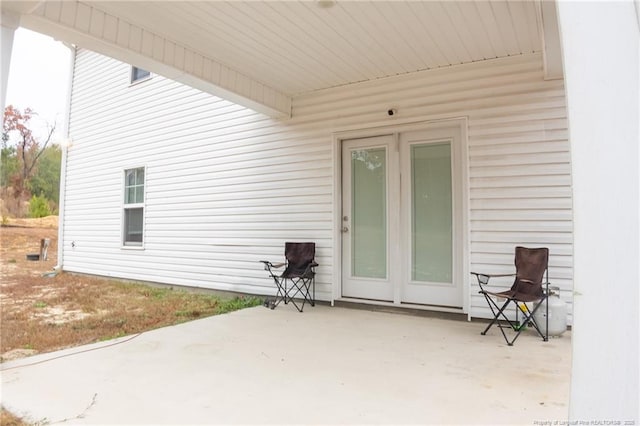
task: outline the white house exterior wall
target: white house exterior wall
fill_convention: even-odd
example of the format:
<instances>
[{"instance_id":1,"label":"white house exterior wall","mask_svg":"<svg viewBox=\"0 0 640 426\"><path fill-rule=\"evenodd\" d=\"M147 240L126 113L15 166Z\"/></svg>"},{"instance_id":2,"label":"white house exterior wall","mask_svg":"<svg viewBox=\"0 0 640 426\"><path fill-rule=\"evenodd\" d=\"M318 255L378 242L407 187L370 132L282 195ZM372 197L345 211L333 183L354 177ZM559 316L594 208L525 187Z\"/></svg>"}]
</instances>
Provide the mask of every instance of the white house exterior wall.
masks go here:
<instances>
[{"instance_id":1,"label":"white house exterior wall","mask_svg":"<svg viewBox=\"0 0 640 426\"><path fill-rule=\"evenodd\" d=\"M331 300L334 272L340 261L334 258L334 206L334 177L336 161L332 135L338 132L393 124L463 117L468 119L469 255L471 271L511 272L514 245L547 246L551 252L550 277L553 284L561 287L563 300L571 302L572 274L572 221L571 172L563 80L544 81L542 57L536 54L456 66L331 89L293 98L292 119L277 120L156 75L140 84L129 85L130 66L86 50L78 50L75 65L70 120L71 145L67 159L64 229L64 270L139 280L261 294L274 294L274 287L257 261L264 259L281 260L285 240L317 242L317 298ZM121 243L124 169L146 166L144 249L124 249ZM487 312L470 277L472 316L485 316ZM396 108L397 116L387 117L386 110Z\"/></svg>"}]
</instances>

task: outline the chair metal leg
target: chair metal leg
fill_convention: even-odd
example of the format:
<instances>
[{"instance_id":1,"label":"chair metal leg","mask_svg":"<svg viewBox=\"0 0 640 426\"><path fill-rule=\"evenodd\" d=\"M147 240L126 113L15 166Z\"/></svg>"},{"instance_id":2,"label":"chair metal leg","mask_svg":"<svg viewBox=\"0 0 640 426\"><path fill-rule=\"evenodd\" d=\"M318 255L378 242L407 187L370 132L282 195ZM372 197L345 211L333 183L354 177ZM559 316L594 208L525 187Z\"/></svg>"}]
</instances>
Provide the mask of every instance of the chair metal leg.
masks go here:
<instances>
[{"instance_id":1,"label":"chair metal leg","mask_svg":"<svg viewBox=\"0 0 640 426\"><path fill-rule=\"evenodd\" d=\"M511 325L511 321L505 316L504 311L511 302L510 298L506 300L502 307L498 307L497 303L493 301L492 297L483 292L483 294L486 299L494 317L482 333L480 334L485 335L492 326L497 323L500 317L502 317Z\"/></svg>"},{"instance_id":2,"label":"chair metal leg","mask_svg":"<svg viewBox=\"0 0 640 426\"><path fill-rule=\"evenodd\" d=\"M508 346L512 346L516 340L525 328L525 325L530 323L545 341L547 341L547 336L540 329L535 321L534 314L540 307L540 303L536 305L532 311L528 312L524 310L514 299L507 299L500 308L488 294L483 293L486 299L494 317L481 334L484 336L495 323L500 330L503 337ZM516 312L522 313L522 321L512 321L506 316L505 311L512 301L516 306ZM503 330L506 326L516 333L511 340ZM498 321L502 318L509 326L498 323Z\"/></svg>"},{"instance_id":3,"label":"chair metal leg","mask_svg":"<svg viewBox=\"0 0 640 426\"><path fill-rule=\"evenodd\" d=\"M536 331L545 342L548 341L548 296L545 296L544 299L539 302L533 309L527 317L525 323L531 324ZM545 332L543 333L536 321L534 315L540 307L544 301L546 311L545 322Z\"/></svg>"},{"instance_id":4,"label":"chair metal leg","mask_svg":"<svg viewBox=\"0 0 640 426\"><path fill-rule=\"evenodd\" d=\"M286 284L283 279L275 275L272 275L277 290L275 298L267 305L272 310L284 301L286 305Z\"/></svg>"},{"instance_id":5,"label":"chair metal leg","mask_svg":"<svg viewBox=\"0 0 640 426\"><path fill-rule=\"evenodd\" d=\"M546 329L544 334L540 328L536 321L534 315L541 305L543 301L541 301L530 311L524 311L516 302L517 309L522 313L523 317L521 324L516 328L514 328L515 334L511 340L509 341L505 333L503 332L506 341L509 346L513 346L513 345L516 340L520 335L522 331L526 329L525 325L530 324L542 338L546 343L548 340L548 305L547 308ZM545 305L547 305L547 297L544 298Z\"/></svg>"},{"instance_id":6,"label":"chair metal leg","mask_svg":"<svg viewBox=\"0 0 640 426\"><path fill-rule=\"evenodd\" d=\"M291 278L291 286L288 290L286 294L286 299L292 302L299 312L303 312L304 307L307 302L312 306L315 306L315 300L311 296L310 291L315 292L315 288L311 289L311 287L313 284L313 278L307 278L301 277L299 278ZM302 300L301 304L294 299L300 294Z\"/></svg>"},{"instance_id":7,"label":"chair metal leg","mask_svg":"<svg viewBox=\"0 0 640 426\"><path fill-rule=\"evenodd\" d=\"M312 288L312 297L310 302L311 306L315 306L315 275L312 279L312 284L311 282Z\"/></svg>"}]
</instances>

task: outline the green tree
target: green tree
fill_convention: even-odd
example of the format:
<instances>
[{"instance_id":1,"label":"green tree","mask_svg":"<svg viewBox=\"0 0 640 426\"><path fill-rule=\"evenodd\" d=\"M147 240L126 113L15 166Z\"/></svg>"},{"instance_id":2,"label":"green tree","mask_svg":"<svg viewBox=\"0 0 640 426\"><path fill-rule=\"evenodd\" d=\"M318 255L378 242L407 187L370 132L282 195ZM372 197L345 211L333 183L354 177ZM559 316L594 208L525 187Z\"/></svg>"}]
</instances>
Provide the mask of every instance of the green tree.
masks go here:
<instances>
[{"instance_id":1,"label":"green tree","mask_svg":"<svg viewBox=\"0 0 640 426\"><path fill-rule=\"evenodd\" d=\"M39 159L50 142L55 130L55 125L50 127L46 139L42 143L38 141L29 126L31 120L36 113L28 107L23 112L9 104L5 109L3 123L3 143L8 143L13 135L16 140L16 150L20 168L19 173L12 181L17 198L22 196L27 188L27 182L31 177L37 164Z\"/></svg>"},{"instance_id":2,"label":"green tree","mask_svg":"<svg viewBox=\"0 0 640 426\"><path fill-rule=\"evenodd\" d=\"M44 217L51 215L51 210L50 210L48 201L43 197L36 196L34 195L31 199L29 205L29 216L33 218L37 218Z\"/></svg>"},{"instance_id":3,"label":"green tree","mask_svg":"<svg viewBox=\"0 0 640 426\"><path fill-rule=\"evenodd\" d=\"M1 159L0 170L0 186L5 187L9 186L11 182L11 178L18 173L19 167L18 159L15 147L9 146L7 147L3 139L3 145L1 149L0 155Z\"/></svg>"},{"instance_id":4,"label":"green tree","mask_svg":"<svg viewBox=\"0 0 640 426\"><path fill-rule=\"evenodd\" d=\"M10 214L21 217L24 213L24 203L28 201L32 194L49 199L53 204L57 206L61 154L58 147L50 149L49 145L55 130L55 126L47 126L47 133L43 139L35 136L30 126L34 126L31 119L38 114L29 108L21 110L10 105L5 108L3 117L1 179L3 204ZM41 162L43 167L38 167Z\"/></svg>"},{"instance_id":5,"label":"green tree","mask_svg":"<svg viewBox=\"0 0 640 426\"><path fill-rule=\"evenodd\" d=\"M59 201L59 189L62 151L58 145L51 145L44 150L40 158L37 166L33 175L28 182L27 186L32 195L42 197L52 202L53 206L52 211L56 212Z\"/></svg>"}]
</instances>

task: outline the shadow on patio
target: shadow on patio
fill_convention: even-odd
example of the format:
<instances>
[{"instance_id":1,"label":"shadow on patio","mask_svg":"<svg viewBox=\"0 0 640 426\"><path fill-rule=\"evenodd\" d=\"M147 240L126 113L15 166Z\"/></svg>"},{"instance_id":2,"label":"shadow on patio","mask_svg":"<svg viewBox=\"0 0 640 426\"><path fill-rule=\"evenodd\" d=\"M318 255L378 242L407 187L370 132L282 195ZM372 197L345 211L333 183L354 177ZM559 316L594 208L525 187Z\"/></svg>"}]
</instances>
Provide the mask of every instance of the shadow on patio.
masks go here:
<instances>
[{"instance_id":1,"label":"shadow on patio","mask_svg":"<svg viewBox=\"0 0 640 426\"><path fill-rule=\"evenodd\" d=\"M484 322L470 322L325 306L308 307L303 314L284 304L273 311L259 307L152 331L138 336L34 357L2 365L2 404L13 413L27 415L33 421L112 424L117 423L191 424L236 423L285 424L321 423L342 424L429 424L532 424L536 421L567 420L571 356L570 331L545 343L531 332L524 333L513 347L508 347L497 329L481 337Z\"/></svg>"}]
</instances>

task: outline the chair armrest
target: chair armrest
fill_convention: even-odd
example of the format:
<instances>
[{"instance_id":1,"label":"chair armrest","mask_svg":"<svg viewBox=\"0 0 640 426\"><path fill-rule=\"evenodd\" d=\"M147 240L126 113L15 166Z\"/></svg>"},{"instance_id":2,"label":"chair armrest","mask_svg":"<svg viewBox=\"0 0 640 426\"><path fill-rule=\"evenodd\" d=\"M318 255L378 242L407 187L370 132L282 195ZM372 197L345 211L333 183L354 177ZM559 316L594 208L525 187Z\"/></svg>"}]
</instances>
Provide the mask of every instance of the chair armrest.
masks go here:
<instances>
[{"instance_id":1,"label":"chair armrest","mask_svg":"<svg viewBox=\"0 0 640 426\"><path fill-rule=\"evenodd\" d=\"M516 276L516 274L515 273L507 274L490 274L482 273L472 272L470 273L477 276L480 275L485 276L490 278L493 277L501 277Z\"/></svg>"},{"instance_id":2,"label":"chair armrest","mask_svg":"<svg viewBox=\"0 0 640 426\"><path fill-rule=\"evenodd\" d=\"M271 270L272 268L276 269L281 267L285 265L285 263L275 263L275 264L269 261L262 260L258 262L260 262L264 264L264 270L269 271L271 274Z\"/></svg>"},{"instance_id":3,"label":"chair armrest","mask_svg":"<svg viewBox=\"0 0 640 426\"><path fill-rule=\"evenodd\" d=\"M265 263L264 264L274 268L279 268L285 265L285 263L273 263L269 261L261 260L259 262Z\"/></svg>"},{"instance_id":4,"label":"chair armrest","mask_svg":"<svg viewBox=\"0 0 640 426\"><path fill-rule=\"evenodd\" d=\"M482 286L488 284L490 278L499 277L505 277L516 276L516 274L515 273L509 274L489 274L483 273L471 272L471 274L475 275L477 278L481 289L483 289Z\"/></svg>"},{"instance_id":5,"label":"chair armrest","mask_svg":"<svg viewBox=\"0 0 640 426\"><path fill-rule=\"evenodd\" d=\"M315 270L314 272L313 268L319 266L315 261L313 261L307 265L304 272L303 271L302 276L307 277L311 276L312 278L315 274Z\"/></svg>"}]
</instances>

